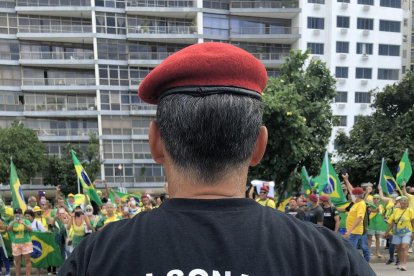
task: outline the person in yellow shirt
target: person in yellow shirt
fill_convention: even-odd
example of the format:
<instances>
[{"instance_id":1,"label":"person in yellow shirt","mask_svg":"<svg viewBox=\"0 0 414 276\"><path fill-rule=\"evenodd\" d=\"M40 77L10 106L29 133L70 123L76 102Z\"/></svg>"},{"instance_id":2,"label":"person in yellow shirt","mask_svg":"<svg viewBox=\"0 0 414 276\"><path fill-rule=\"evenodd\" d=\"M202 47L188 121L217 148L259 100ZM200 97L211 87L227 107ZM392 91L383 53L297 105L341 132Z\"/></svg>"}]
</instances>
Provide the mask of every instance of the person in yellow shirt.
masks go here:
<instances>
[{"instance_id":1,"label":"person in yellow shirt","mask_svg":"<svg viewBox=\"0 0 414 276\"><path fill-rule=\"evenodd\" d=\"M270 188L266 186L262 186L260 190L259 198L255 201L257 202L261 205L267 207L275 209L276 207L274 200L268 197L269 189Z\"/></svg>"},{"instance_id":2,"label":"person in yellow shirt","mask_svg":"<svg viewBox=\"0 0 414 276\"><path fill-rule=\"evenodd\" d=\"M397 253L400 261L400 265L396 268L403 271L407 270L406 266L408 253L408 248L411 238L414 238L413 230L414 228L414 210L408 207L408 198L405 196L401 196L400 201L400 208L395 209L393 213L388 220L388 229L386 233L387 237L392 228L393 232L393 238L392 243L397 246Z\"/></svg>"},{"instance_id":3,"label":"person in yellow shirt","mask_svg":"<svg viewBox=\"0 0 414 276\"><path fill-rule=\"evenodd\" d=\"M364 200L364 193L363 188L357 187L352 189L352 193L355 197L355 201L353 206L349 211L348 216L346 222L346 228L347 230L344 236L351 244L355 248L357 248L358 241L361 240L361 245L364 257L368 263L370 259L370 252L368 247L368 243L363 241L362 237L364 233L364 220L366 213L366 204Z\"/></svg>"}]
</instances>

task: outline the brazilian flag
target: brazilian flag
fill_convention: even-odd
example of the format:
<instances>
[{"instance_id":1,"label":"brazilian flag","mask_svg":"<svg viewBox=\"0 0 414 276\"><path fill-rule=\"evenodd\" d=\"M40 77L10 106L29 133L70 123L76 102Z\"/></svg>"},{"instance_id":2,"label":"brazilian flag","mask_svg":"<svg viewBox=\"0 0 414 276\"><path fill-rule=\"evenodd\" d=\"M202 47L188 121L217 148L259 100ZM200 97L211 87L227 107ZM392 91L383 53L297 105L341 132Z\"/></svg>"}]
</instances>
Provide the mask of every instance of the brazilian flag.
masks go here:
<instances>
[{"instance_id":1,"label":"brazilian flag","mask_svg":"<svg viewBox=\"0 0 414 276\"><path fill-rule=\"evenodd\" d=\"M319 176L314 179L317 185L320 194L324 194L329 196L332 203L336 206L340 206L347 203L347 199L343 193L340 180L331 163L329 159L328 153L326 152L324 157Z\"/></svg>"},{"instance_id":2,"label":"brazilian flag","mask_svg":"<svg viewBox=\"0 0 414 276\"><path fill-rule=\"evenodd\" d=\"M408 149L406 149L403 155L399 164L396 178L396 182L397 182L399 186L402 186L403 182L407 184L412 174L412 169L411 162L408 156Z\"/></svg>"},{"instance_id":3,"label":"brazilian flag","mask_svg":"<svg viewBox=\"0 0 414 276\"><path fill-rule=\"evenodd\" d=\"M382 164L381 168L379 184L384 192L387 194L392 194L397 188L397 184L395 179L387 165L384 158L382 158Z\"/></svg>"},{"instance_id":4,"label":"brazilian flag","mask_svg":"<svg viewBox=\"0 0 414 276\"><path fill-rule=\"evenodd\" d=\"M54 266L58 267L62 265L64 260L63 260L60 249L56 241L54 233L46 232L32 232L31 237L33 245L33 252L31 256L33 267L38 268L46 268L49 266Z\"/></svg>"},{"instance_id":5,"label":"brazilian flag","mask_svg":"<svg viewBox=\"0 0 414 276\"><path fill-rule=\"evenodd\" d=\"M77 157L75 151L71 150L71 154L74 166L79 180L85 193L89 196L90 200L93 201L100 206L102 206L102 202L95 189L86 172Z\"/></svg>"},{"instance_id":6,"label":"brazilian flag","mask_svg":"<svg viewBox=\"0 0 414 276\"><path fill-rule=\"evenodd\" d=\"M110 199L112 203L114 203L116 198L120 198L122 202L123 201L127 201L129 197L134 197L136 201L139 201L140 197L138 195L134 194L122 193L117 191L113 191L111 190L109 194L109 199Z\"/></svg>"}]
</instances>

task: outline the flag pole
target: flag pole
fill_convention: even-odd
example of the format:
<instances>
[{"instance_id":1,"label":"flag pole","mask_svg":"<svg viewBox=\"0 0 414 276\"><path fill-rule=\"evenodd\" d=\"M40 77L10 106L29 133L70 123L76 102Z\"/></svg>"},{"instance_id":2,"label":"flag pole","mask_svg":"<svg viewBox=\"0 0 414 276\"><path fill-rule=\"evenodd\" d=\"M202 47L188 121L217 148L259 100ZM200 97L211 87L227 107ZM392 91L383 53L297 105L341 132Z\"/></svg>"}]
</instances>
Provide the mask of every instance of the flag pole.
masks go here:
<instances>
[{"instance_id":1,"label":"flag pole","mask_svg":"<svg viewBox=\"0 0 414 276\"><path fill-rule=\"evenodd\" d=\"M381 167L379 179L378 184L379 187L381 184L381 180L383 173L384 161L384 157L382 158ZM388 189L387 187L387 191L388 193Z\"/></svg>"},{"instance_id":2,"label":"flag pole","mask_svg":"<svg viewBox=\"0 0 414 276\"><path fill-rule=\"evenodd\" d=\"M326 186L330 185L329 176L329 158L328 151L326 151L325 154L326 161L326 165L327 179L326 178L327 183L325 187L328 187Z\"/></svg>"},{"instance_id":3,"label":"flag pole","mask_svg":"<svg viewBox=\"0 0 414 276\"><path fill-rule=\"evenodd\" d=\"M80 194L80 184L79 177L77 177L77 182L78 194Z\"/></svg>"}]
</instances>

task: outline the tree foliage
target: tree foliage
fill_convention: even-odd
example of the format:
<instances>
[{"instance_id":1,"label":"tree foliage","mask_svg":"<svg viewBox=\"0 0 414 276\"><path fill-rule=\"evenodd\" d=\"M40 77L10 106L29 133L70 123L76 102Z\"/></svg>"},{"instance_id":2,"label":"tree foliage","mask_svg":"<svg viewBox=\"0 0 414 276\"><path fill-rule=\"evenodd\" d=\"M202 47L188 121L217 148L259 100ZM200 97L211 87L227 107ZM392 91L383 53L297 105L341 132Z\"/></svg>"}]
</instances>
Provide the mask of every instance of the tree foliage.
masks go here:
<instances>
[{"instance_id":1,"label":"tree foliage","mask_svg":"<svg viewBox=\"0 0 414 276\"><path fill-rule=\"evenodd\" d=\"M63 193L77 193L77 178L70 152L73 149L76 153L78 158L81 162L92 182L100 173L100 168L99 141L95 134L90 134L88 146L85 151L80 150L79 148L72 144L68 143L65 148L64 154L60 157L56 156L49 156L48 161L48 165L44 171L44 185L61 185L61 189Z\"/></svg>"},{"instance_id":2,"label":"tree foliage","mask_svg":"<svg viewBox=\"0 0 414 276\"><path fill-rule=\"evenodd\" d=\"M268 128L269 140L264 158L258 166L251 169L248 179L255 179L274 180L279 193L288 190L299 190L300 180L299 174L301 166L306 166L310 174L317 175L331 134L333 117L330 104L336 94L335 89L335 81L324 63L314 60L310 60L308 52L292 51L286 61L282 66L280 76L276 78L270 78L263 95L263 100L265 105L263 123Z\"/></svg>"},{"instance_id":3,"label":"tree foliage","mask_svg":"<svg viewBox=\"0 0 414 276\"><path fill-rule=\"evenodd\" d=\"M399 83L387 86L379 93L376 92L372 106L375 111L369 116L360 117L348 135L341 133L336 137L336 142L338 146L338 152L341 159L340 165L348 170L352 181L356 184L363 182L378 182L382 157L386 160L388 165L393 173L396 174L396 168L405 149L408 149L413 161L414 145L414 75L409 71Z\"/></svg>"},{"instance_id":4,"label":"tree foliage","mask_svg":"<svg viewBox=\"0 0 414 276\"><path fill-rule=\"evenodd\" d=\"M46 160L45 155L46 151L43 143L39 140L35 131L31 129L24 127L21 122L15 121L9 128L0 129L0 183L9 183L10 165L10 158L12 157L14 163L17 169L18 175L21 183L30 183L30 178L34 177L46 164Z\"/></svg>"}]
</instances>

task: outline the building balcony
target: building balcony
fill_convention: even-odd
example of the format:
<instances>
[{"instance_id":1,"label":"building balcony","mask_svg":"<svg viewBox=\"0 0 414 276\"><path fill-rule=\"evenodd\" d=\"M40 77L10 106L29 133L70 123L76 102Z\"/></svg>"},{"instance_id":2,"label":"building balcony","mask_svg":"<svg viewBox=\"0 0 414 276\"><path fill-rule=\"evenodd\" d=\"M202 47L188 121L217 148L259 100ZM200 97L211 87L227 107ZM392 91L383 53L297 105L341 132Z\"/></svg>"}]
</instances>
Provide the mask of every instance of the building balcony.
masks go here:
<instances>
[{"instance_id":1,"label":"building balcony","mask_svg":"<svg viewBox=\"0 0 414 276\"><path fill-rule=\"evenodd\" d=\"M96 78L23 78L22 83L21 89L24 91L47 92L64 92L64 93L76 91L76 93L84 92L89 93L97 89L96 84Z\"/></svg>"},{"instance_id":2,"label":"building balcony","mask_svg":"<svg viewBox=\"0 0 414 276\"><path fill-rule=\"evenodd\" d=\"M17 38L21 39L41 41L63 42L76 43L87 43L92 44L93 42L92 25L20 25L17 34Z\"/></svg>"},{"instance_id":3,"label":"building balcony","mask_svg":"<svg viewBox=\"0 0 414 276\"><path fill-rule=\"evenodd\" d=\"M19 61L21 65L28 66L32 66L65 68L93 69L95 64L93 52L61 52L63 53L55 52L21 52Z\"/></svg>"},{"instance_id":4,"label":"building balcony","mask_svg":"<svg viewBox=\"0 0 414 276\"><path fill-rule=\"evenodd\" d=\"M299 14L301 10L299 7L299 1L294 1L231 1L230 6L230 15L247 16L257 17L272 18L278 18L291 19L295 17Z\"/></svg>"},{"instance_id":5,"label":"building balcony","mask_svg":"<svg viewBox=\"0 0 414 276\"><path fill-rule=\"evenodd\" d=\"M163 60L175 52L131 52L129 53L129 57L128 64L131 66L141 66L154 67L161 63Z\"/></svg>"},{"instance_id":6,"label":"building balcony","mask_svg":"<svg viewBox=\"0 0 414 276\"><path fill-rule=\"evenodd\" d=\"M230 33L230 39L233 41L246 42L267 43L290 44L296 42L301 36L299 33L299 28L287 27L282 27L275 26L271 27L240 27L236 29L232 29Z\"/></svg>"},{"instance_id":7,"label":"building balcony","mask_svg":"<svg viewBox=\"0 0 414 276\"><path fill-rule=\"evenodd\" d=\"M32 105L24 104L24 115L28 117L78 117L96 117L98 114L97 109L95 105L87 104L42 104Z\"/></svg>"},{"instance_id":8,"label":"building balcony","mask_svg":"<svg viewBox=\"0 0 414 276\"><path fill-rule=\"evenodd\" d=\"M80 18L91 18L92 14L91 1L89 0L17 0L15 9L18 14L35 15L40 15L49 16L52 14L55 16L69 17Z\"/></svg>"},{"instance_id":9,"label":"building balcony","mask_svg":"<svg viewBox=\"0 0 414 276\"><path fill-rule=\"evenodd\" d=\"M16 2L13 0L2 0L4 1L0 1L0 8L13 9L15 8Z\"/></svg>"},{"instance_id":10,"label":"building balcony","mask_svg":"<svg viewBox=\"0 0 414 276\"><path fill-rule=\"evenodd\" d=\"M69 129L65 128L67 129L34 129L36 132L40 141L88 141L89 139L89 135L92 133L98 135L98 129Z\"/></svg>"},{"instance_id":11,"label":"building balcony","mask_svg":"<svg viewBox=\"0 0 414 276\"><path fill-rule=\"evenodd\" d=\"M197 32L197 26L164 26L160 27L146 26L134 26L132 27L128 27L127 39L131 40L140 41L158 42L190 44L197 43L200 36Z\"/></svg>"},{"instance_id":12,"label":"building balcony","mask_svg":"<svg viewBox=\"0 0 414 276\"><path fill-rule=\"evenodd\" d=\"M130 109L130 115L151 115L155 116L157 107L154 105L147 104L143 103L139 104L131 104Z\"/></svg>"},{"instance_id":13,"label":"building balcony","mask_svg":"<svg viewBox=\"0 0 414 276\"><path fill-rule=\"evenodd\" d=\"M196 17L198 9L196 7L196 1L186 0L175 0L171 1L155 0L127 0L126 7L126 11L128 15L154 16L159 17L183 18L187 19Z\"/></svg>"},{"instance_id":14,"label":"building balcony","mask_svg":"<svg viewBox=\"0 0 414 276\"><path fill-rule=\"evenodd\" d=\"M290 53L250 53L258 59L268 68L278 68L283 64L285 59L289 54Z\"/></svg>"}]
</instances>

